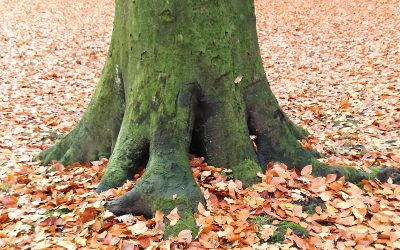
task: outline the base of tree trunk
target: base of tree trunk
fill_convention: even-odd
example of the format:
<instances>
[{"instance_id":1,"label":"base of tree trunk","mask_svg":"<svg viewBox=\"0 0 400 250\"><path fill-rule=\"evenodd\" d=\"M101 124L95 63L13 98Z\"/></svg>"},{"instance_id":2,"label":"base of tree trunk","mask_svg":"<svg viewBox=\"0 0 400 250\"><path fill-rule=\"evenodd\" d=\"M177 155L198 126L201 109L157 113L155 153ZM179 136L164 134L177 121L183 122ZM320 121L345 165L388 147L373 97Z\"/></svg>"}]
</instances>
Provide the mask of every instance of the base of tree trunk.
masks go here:
<instances>
[{"instance_id":1,"label":"base of tree trunk","mask_svg":"<svg viewBox=\"0 0 400 250\"><path fill-rule=\"evenodd\" d=\"M125 181L131 179L141 166L146 165L145 173L131 191L107 204L107 208L116 214L132 214L152 216L157 209L167 214L176 207L181 218L177 224L167 228L166 235L176 234L182 229L196 230L193 214L199 202L203 202L201 191L193 179L188 161L188 153L205 156L208 164L231 169L234 178L241 180L245 188L258 181L257 173L264 171L267 164L272 161L285 163L288 167L300 169L307 165L313 165L313 175L322 176L333 173L345 177L348 181L357 182L363 179L379 177L386 180L390 175L398 182L397 170L392 169L368 174L355 168L329 166L318 161L315 152L306 151L297 140L306 138L308 132L295 124L283 113L267 82L259 51L255 21L253 1L236 0L224 1L207 1L189 0L184 2L173 0L161 3L154 0L139 0L135 1L117 0L114 27L109 56L92 100L80 123L58 144L42 152L39 156L46 164L56 159L65 165L78 161L82 162L96 160L100 157L111 157L97 191L100 192L121 186ZM257 152L253 148L250 135L256 135Z\"/></svg>"}]
</instances>

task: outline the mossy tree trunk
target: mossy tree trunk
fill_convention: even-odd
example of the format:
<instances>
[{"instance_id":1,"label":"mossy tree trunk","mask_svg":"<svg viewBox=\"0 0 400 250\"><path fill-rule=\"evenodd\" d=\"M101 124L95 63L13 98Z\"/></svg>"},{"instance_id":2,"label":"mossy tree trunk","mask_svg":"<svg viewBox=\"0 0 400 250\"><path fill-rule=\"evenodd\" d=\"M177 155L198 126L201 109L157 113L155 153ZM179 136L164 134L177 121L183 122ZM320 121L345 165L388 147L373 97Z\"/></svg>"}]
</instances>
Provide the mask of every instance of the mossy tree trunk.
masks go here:
<instances>
[{"instance_id":1,"label":"mossy tree trunk","mask_svg":"<svg viewBox=\"0 0 400 250\"><path fill-rule=\"evenodd\" d=\"M297 140L305 137L307 132L291 122L281 110L268 84L262 65L258 44L253 0L210 1L204 0L170 1L150 0L117 0L112 40L107 61L93 98L84 116L76 128L59 143L43 152L40 156L46 163L56 159L67 165L76 161L91 161L103 156L110 158L101 182L97 188L99 192L121 185L135 173L141 165L147 164L145 173L131 191L108 204L108 209L117 214L133 213L151 216L157 209L167 213L177 206L181 219L175 227L175 232L185 228L195 229L192 212L203 199L202 195L192 176L188 161L188 151L204 156L209 164L232 169L233 175L247 186L257 181L257 172L261 172L269 161L278 161L299 169L313 163L315 175L334 173L345 176L355 182L368 177L367 174L352 168L331 167L318 162L311 153L302 148ZM256 135L258 151L254 151L248 135Z\"/></svg>"}]
</instances>

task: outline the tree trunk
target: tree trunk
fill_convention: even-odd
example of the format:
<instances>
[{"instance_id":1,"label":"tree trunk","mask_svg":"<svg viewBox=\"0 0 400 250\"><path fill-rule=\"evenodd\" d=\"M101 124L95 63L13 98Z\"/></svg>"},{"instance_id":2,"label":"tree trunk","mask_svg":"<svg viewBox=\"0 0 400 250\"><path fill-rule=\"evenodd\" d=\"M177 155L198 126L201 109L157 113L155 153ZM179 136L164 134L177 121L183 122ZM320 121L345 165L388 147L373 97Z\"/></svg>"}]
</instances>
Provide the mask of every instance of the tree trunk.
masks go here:
<instances>
[{"instance_id":1,"label":"tree trunk","mask_svg":"<svg viewBox=\"0 0 400 250\"><path fill-rule=\"evenodd\" d=\"M297 140L305 137L308 133L291 122L281 110L269 87L262 65L258 44L253 0L210 1L204 0L170 1L150 0L117 0L112 40L107 61L93 98L82 120L60 143L44 151L40 156L47 163L53 160L58 160L67 165L76 161L91 161L103 156L110 158L101 182L97 188L99 192L121 185L138 171L138 167L147 163L145 173L131 191L108 204L107 208L117 214L129 213L150 216L157 210L167 213L177 206L181 218L176 226L167 229L166 234L175 234L185 228L196 230L192 212L203 199L202 195L192 176L188 161L188 152L204 155L208 164L230 168L235 178L240 179L246 187L258 181L257 174L271 161L278 161L299 169L311 163L316 176L336 173L354 182L369 177L366 173L347 167L331 167L318 162L311 152L304 150ZM257 153L253 149L249 135L256 135Z\"/></svg>"}]
</instances>

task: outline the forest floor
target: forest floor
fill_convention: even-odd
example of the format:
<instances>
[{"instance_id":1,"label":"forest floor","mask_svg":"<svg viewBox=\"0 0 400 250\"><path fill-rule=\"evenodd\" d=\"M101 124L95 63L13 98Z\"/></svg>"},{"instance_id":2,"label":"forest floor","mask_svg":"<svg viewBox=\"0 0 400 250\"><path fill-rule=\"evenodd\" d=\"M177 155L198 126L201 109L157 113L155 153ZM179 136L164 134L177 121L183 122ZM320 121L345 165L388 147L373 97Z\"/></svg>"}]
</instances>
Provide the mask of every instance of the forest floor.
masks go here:
<instances>
[{"instance_id":1,"label":"forest floor","mask_svg":"<svg viewBox=\"0 0 400 250\"><path fill-rule=\"evenodd\" d=\"M73 249L80 247L137 249L173 246L177 248L212 248L287 249L294 245L306 249L317 248L334 249L400 248L400 188L396 185L365 181L358 186L328 176L323 178L312 178L309 167L300 172L288 171L284 165L272 164L267 172L260 176L260 183L243 191L239 182L229 178L229 171L205 165L200 157L191 160L193 174L203 191L208 203L195 216L200 229L199 234L193 242L185 231L173 239L162 241L163 215L159 214L151 220L130 216L116 217L102 208L104 201L120 195L132 186L139 176L121 188L98 195L94 192L107 160L65 167L56 163L51 166L43 166L32 160L41 150L53 144L77 123L89 102L106 57L111 33L114 7L112 0L81 1L77 0L25 1L5 0L0 3L0 248L44 249L54 247ZM256 0L260 46L267 76L274 92L286 113L299 124L310 131L313 135L302 145L319 150L325 155L323 161L338 165L349 165L363 169L373 166L400 167L400 6L397 0L380 1L362 0L347 1L303 0L285 2ZM53 166L59 171L49 172Z\"/></svg>"}]
</instances>

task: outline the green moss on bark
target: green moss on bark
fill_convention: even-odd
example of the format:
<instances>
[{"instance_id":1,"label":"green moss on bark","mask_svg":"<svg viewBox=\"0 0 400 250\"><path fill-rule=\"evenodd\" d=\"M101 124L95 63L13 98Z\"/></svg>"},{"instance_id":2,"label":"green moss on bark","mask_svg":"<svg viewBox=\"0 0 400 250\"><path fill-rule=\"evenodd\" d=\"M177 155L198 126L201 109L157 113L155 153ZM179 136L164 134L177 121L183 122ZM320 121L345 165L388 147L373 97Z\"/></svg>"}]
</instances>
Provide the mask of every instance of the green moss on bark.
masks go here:
<instances>
[{"instance_id":1,"label":"green moss on bark","mask_svg":"<svg viewBox=\"0 0 400 250\"><path fill-rule=\"evenodd\" d=\"M248 160L244 160L241 164L234 166L231 167L232 171L233 177L242 181L244 187L247 187L260 181L260 179L257 175L257 173L261 173L262 171L259 163L252 160L246 159Z\"/></svg>"},{"instance_id":2,"label":"green moss on bark","mask_svg":"<svg viewBox=\"0 0 400 250\"><path fill-rule=\"evenodd\" d=\"M165 239L171 236L176 236L183 230L192 230L192 236L195 237L198 231L197 227L196 222L193 215L194 211L192 206L192 202L189 197L183 196L178 196L174 199L158 198L153 204L152 206L154 210L158 210L162 211L167 216L174 208L178 208L178 213L180 217L178 221L175 225L171 225L170 221L167 219L165 219L166 226L164 232L164 237Z\"/></svg>"},{"instance_id":3,"label":"green moss on bark","mask_svg":"<svg viewBox=\"0 0 400 250\"><path fill-rule=\"evenodd\" d=\"M370 169L371 169L371 173L368 175L370 176L369 179L376 179L378 176L379 171L383 168L376 166L371 166Z\"/></svg>"},{"instance_id":4,"label":"green moss on bark","mask_svg":"<svg viewBox=\"0 0 400 250\"><path fill-rule=\"evenodd\" d=\"M315 176L325 176L328 174L337 174L337 178L344 176L347 181L354 183L358 183L362 180L371 178L369 174L361 170L357 169L353 167L345 166L334 166L326 164L320 162L315 159L311 159L311 163L313 167L313 173L311 173Z\"/></svg>"}]
</instances>

